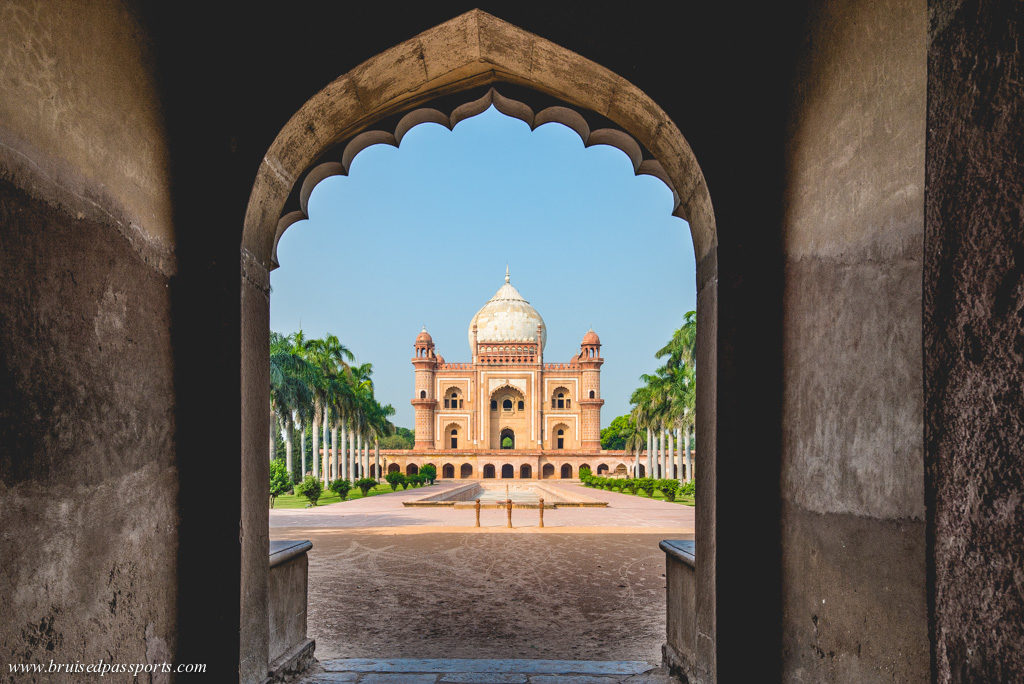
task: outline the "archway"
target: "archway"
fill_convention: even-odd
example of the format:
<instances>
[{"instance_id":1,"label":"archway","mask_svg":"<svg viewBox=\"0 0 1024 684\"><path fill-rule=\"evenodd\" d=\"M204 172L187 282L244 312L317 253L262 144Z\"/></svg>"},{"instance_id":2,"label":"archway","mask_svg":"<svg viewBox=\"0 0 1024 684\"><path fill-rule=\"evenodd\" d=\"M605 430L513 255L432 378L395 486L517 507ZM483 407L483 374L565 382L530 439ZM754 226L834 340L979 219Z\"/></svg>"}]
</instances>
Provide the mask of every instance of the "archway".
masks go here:
<instances>
[{"instance_id":1,"label":"archway","mask_svg":"<svg viewBox=\"0 0 1024 684\"><path fill-rule=\"evenodd\" d=\"M413 463L409 463L406 468L406 475L414 475L418 474L419 470L418 466Z\"/></svg>"},{"instance_id":2,"label":"archway","mask_svg":"<svg viewBox=\"0 0 1024 684\"><path fill-rule=\"evenodd\" d=\"M590 471L593 472L592 468L588 464L584 463L579 466L577 470L577 474L578 474L585 469Z\"/></svg>"},{"instance_id":3,"label":"archway","mask_svg":"<svg viewBox=\"0 0 1024 684\"><path fill-rule=\"evenodd\" d=\"M370 471L370 477L375 479L379 479L378 466L375 464L371 464L369 469Z\"/></svg>"},{"instance_id":4,"label":"archway","mask_svg":"<svg viewBox=\"0 0 1024 684\"><path fill-rule=\"evenodd\" d=\"M542 472L542 479L551 479L554 475L555 470L553 464L548 463L543 465Z\"/></svg>"},{"instance_id":5,"label":"archway","mask_svg":"<svg viewBox=\"0 0 1024 684\"><path fill-rule=\"evenodd\" d=\"M483 468L483 479L495 479L495 466L492 464L486 464Z\"/></svg>"},{"instance_id":6,"label":"archway","mask_svg":"<svg viewBox=\"0 0 1024 684\"><path fill-rule=\"evenodd\" d=\"M465 463L460 466L460 478L462 479L473 478L473 468L472 464Z\"/></svg>"},{"instance_id":7,"label":"archway","mask_svg":"<svg viewBox=\"0 0 1024 684\"><path fill-rule=\"evenodd\" d=\"M318 181L329 176L346 174L356 153L375 143L397 144L414 124L430 121L449 127L493 104L500 112L521 119L532 127L555 120L577 131L585 144L612 144L627 153L635 171L663 179L673 191L674 214L688 221L697 265L697 310L708 326L697 347L697 370L702 379L696 400L703 461L698 478L713 478L717 470L715 417L718 279L717 241L714 214L706 183L692 150L671 118L646 94L624 78L571 51L476 9L424 32L391 49L379 53L335 80L305 103L286 123L261 159L246 209L241 244L241 321L242 471L253 474L253 482L265 482L268 469L265 450L270 432L265 410L269 402L266 377L246 370L268 368L269 272L278 266L275 246L286 228L305 217L309 196ZM470 105L446 114L436 109L415 109L444 96L503 81L604 117L623 130L604 128L592 130L585 116L561 104L538 111L491 90ZM243 579L243 587L266 585L265 546L258 535L245 535L242 546L243 567L257 568ZM714 538L713 520L703 519L707 526L698 532L698 584L712 592L716 545L701 550L699 540ZM266 528L269 516L262 489L249 487L243 490L241 518ZM264 591L242 591L242 620L252 622L266 611ZM700 487L703 506L715 509L716 487ZM368 130L380 121L404 114L392 131ZM298 207L285 207L292 196L298 196ZM398 54L420 55L414 59L395 59ZM345 147L338 155L330 154L340 143ZM534 62L542 56L544 68ZM429 401L425 390L418 397Z\"/></svg>"},{"instance_id":8,"label":"archway","mask_svg":"<svg viewBox=\"0 0 1024 684\"><path fill-rule=\"evenodd\" d=\"M447 479L454 479L455 473L454 464L447 463L442 466L442 478Z\"/></svg>"},{"instance_id":9,"label":"archway","mask_svg":"<svg viewBox=\"0 0 1024 684\"><path fill-rule=\"evenodd\" d=\"M515 449L515 432L510 428L501 429L499 436L500 449Z\"/></svg>"},{"instance_id":10,"label":"archway","mask_svg":"<svg viewBox=\"0 0 1024 684\"><path fill-rule=\"evenodd\" d=\"M397 463L393 463L388 466L387 470L388 474L393 473L401 472L401 468Z\"/></svg>"},{"instance_id":11,"label":"archway","mask_svg":"<svg viewBox=\"0 0 1024 684\"><path fill-rule=\"evenodd\" d=\"M625 464L619 463L614 470L614 475L618 477L624 477L628 476L628 470Z\"/></svg>"},{"instance_id":12,"label":"archway","mask_svg":"<svg viewBox=\"0 0 1024 684\"><path fill-rule=\"evenodd\" d=\"M560 473L560 479L572 479L573 475L572 468L571 464L566 463L561 466Z\"/></svg>"},{"instance_id":13,"label":"archway","mask_svg":"<svg viewBox=\"0 0 1024 684\"><path fill-rule=\"evenodd\" d=\"M504 464L501 468L501 479L509 479L514 478L515 470L514 466L510 464Z\"/></svg>"},{"instance_id":14,"label":"archway","mask_svg":"<svg viewBox=\"0 0 1024 684\"><path fill-rule=\"evenodd\" d=\"M520 466L519 475L520 479L532 479L532 468L530 464L523 464Z\"/></svg>"},{"instance_id":15,"label":"archway","mask_svg":"<svg viewBox=\"0 0 1024 684\"><path fill-rule=\"evenodd\" d=\"M597 471L596 475L606 475L609 471L609 465L602 463L598 465Z\"/></svg>"}]
</instances>

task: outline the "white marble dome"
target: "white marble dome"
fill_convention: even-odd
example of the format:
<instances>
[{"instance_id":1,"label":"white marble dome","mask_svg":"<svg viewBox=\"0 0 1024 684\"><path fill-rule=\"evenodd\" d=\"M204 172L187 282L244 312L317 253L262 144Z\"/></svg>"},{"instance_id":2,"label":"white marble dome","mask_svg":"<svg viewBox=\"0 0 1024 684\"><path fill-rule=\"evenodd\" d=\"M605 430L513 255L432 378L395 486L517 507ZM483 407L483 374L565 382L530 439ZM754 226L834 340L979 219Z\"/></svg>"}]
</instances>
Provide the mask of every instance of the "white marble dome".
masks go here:
<instances>
[{"instance_id":1,"label":"white marble dome","mask_svg":"<svg viewBox=\"0 0 1024 684\"><path fill-rule=\"evenodd\" d=\"M468 336L471 349L473 344L473 325L477 326L477 340L481 343L506 342L536 342L538 323L541 327L541 350L546 346L546 326L541 316L522 296L515 287L511 285L509 273L506 269L505 283L495 294L475 315L469 325Z\"/></svg>"}]
</instances>

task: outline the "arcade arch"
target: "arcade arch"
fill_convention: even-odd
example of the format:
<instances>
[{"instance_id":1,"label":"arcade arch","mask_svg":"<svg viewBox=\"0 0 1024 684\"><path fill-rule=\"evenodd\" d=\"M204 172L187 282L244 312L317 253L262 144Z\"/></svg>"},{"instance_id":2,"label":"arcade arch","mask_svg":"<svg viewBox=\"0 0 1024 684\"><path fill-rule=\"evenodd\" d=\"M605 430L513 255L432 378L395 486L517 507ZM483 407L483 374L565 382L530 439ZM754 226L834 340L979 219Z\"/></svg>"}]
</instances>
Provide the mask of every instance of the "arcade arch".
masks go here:
<instances>
[{"instance_id":1,"label":"arcade arch","mask_svg":"<svg viewBox=\"0 0 1024 684\"><path fill-rule=\"evenodd\" d=\"M473 467L470 463L465 463L460 466L460 473L459 478L463 479L473 478Z\"/></svg>"}]
</instances>

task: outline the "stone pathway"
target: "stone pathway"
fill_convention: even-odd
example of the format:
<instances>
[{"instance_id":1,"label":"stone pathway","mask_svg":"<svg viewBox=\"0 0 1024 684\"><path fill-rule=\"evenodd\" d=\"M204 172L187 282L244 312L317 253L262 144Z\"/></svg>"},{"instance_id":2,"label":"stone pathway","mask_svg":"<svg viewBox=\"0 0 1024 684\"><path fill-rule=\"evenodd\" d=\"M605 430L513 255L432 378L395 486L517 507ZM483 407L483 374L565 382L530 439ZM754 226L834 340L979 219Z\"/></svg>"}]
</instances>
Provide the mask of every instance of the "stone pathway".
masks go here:
<instances>
[{"instance_id":1,"label":"stone pathway","mask_svg":"<svg viewBox=\"0 0 1024 684\"><path fill-rule=\"evenodd\" d=\"M485 509L481 516L482 528L474 528L474 511L470 509L430 508L405 508L401 502L464 485L466 480L446 480L427 488L418 488L305 509L271 509L270 514L271 533L279 538L286 538L290 530L313 529L361 529L382 532L406 528L405 532L425 532L448 531L501 533L513 532L505 527L505 510ZM608 502L609 506L600 508L580 508L568 507L545 511L545 528L538 528L538 512L529 510L515 510L512 517L516 533L577 532L582 533L629 532L656 532L671 536L693 532L695 508L689 506L620 493L584 487L576 483L545 480L544 485L569 490ZM508 480L517 483L521 480Z\"/></svg>"},{"instance_id":2,"label":"stone pathway","mask_svg":"<svg viewBox=\"0 0 1024 684\"><path fill-rule=\"evenodd\" d=\"M652 664L641 661L598 661L519 659L377 659L352 658L327 660L320 663L322 671L306 675L299 684L331 684L345 682L364 684L388 683L407 684L610 684L617 682L653 684L668 684L676 681Z\"/></svg>"}]
</instances>

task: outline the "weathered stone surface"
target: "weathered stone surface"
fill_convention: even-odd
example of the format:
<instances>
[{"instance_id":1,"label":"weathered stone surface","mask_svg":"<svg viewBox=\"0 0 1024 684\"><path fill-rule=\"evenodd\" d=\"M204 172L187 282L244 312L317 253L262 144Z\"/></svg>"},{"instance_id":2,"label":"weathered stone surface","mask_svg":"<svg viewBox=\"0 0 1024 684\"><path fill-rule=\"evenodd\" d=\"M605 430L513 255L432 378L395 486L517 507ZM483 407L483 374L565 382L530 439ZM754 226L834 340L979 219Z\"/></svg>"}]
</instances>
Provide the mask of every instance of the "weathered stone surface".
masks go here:
<instances>
[{"instance_id":1,"label":"weathered stone surface","mask_svg":"<svg viewBox=\"0 0 1024 684\"><path fill-rule=\"evenodd\" d=\"M152 269L112 225L71 217L0 180L0 384L0 595L5 597L0 632L0 659L6 663L93 660L103 654L109 661L142 662L172 654L176 646L177 482L171 340L168 327L170 303L166 277Z\"/></svg>"},{"instance_id":2,"label":"weathered stone surface","mask_svg":"<svg viewBox=\"0 0 1024 684\"><path fill-rule=\"evenodd\" d=\"M1024 681L1024 365L1024 168L1020 162L1024 143L1024 100L1022 96L1024 8L1020 3L932 2L929 59L924 326L925 414L930 535L929 564L933 573L932 626L936 681Z\"/></svg>"}]
</instances>

